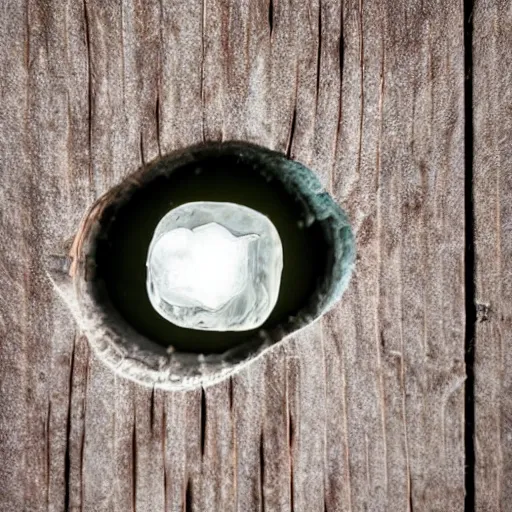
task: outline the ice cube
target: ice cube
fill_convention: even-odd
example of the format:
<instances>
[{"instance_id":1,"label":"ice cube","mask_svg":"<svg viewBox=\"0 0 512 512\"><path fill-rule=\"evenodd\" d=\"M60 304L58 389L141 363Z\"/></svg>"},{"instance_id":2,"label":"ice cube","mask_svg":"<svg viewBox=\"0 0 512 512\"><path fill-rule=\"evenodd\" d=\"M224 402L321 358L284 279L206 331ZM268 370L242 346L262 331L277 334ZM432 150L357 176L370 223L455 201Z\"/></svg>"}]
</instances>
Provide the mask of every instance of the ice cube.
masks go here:
<instances>
[{"instance_id":1,"label":"ice cube","mask_svg":"<svg viewBox=\"0 0 512 512\"><path fill-rule=\"evenodd\" d=\"M283 263L282 245L276 229L269 219L260 213L247 207L231 203L203 202L186 203L172 210L159 222L150 245L147 261L147 290L152 305L159 314L174 324L191 329L223 331L241 331L257 328L265 322L277 302Z\"/></svg>"}]
</instances>

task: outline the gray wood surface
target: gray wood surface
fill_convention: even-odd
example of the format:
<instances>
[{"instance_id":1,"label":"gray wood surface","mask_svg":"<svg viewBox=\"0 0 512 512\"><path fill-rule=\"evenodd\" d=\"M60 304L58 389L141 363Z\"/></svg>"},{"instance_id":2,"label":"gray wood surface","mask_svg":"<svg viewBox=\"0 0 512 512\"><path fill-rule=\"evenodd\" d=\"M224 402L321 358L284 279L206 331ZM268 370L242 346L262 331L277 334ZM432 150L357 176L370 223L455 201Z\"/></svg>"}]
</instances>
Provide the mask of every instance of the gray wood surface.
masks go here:
<instances>
[{"instance_id":1,"label":"gray wood surface","mask_svg":"<svg viewBox=\"0 0 512 512\"><path fill-rule=\"evenodd\" d=\"M138 512L173 511L239 512L450 511L464 510L464 447L465 318L464 261L464 64L463 11L461 1L344 0L283 1L189 0L6 0L0 3L0 354L0 511ZM325 186L348 211L357 236L358 256L355 273L342 302L321 321L282 344L231 379L203 390L175 393L147 389L117 376L97 360L47 277L46 270L75 234L82 215L94 200L142 164L170 151L203 140L242 139L281 150L317 171ZM482 510L501 510L489 486L498 486L506 511L506 439L507 381L494 391L496 364L507 364L498 344L510 322L511 287L503 279L511 258L510 205L494 198L511 182L505 177L510 123L504 112L498 129L490 120L500 98L511 100L501 63L509 57L497 9L481 1L475 20L483 37L494 43L483 46L477 94L490 87L491 93L476 112L482 170L476 173L478 225L479 299L492 302L493 320L479 325L481 415L487 422L479 437ZM501 421L485 395L487 388L503 401ZM495 240L501 240L501 264L495 257ZM501 149L499 165L494 165L492 146ZM502 78L497 84L486 81L493 72ZM500 463L496 464L495 446L502 447ZM495 232L497 210L502 228Z\"/></svg>"},{"instance_id":2,"label":"gray wood surface","mask_svg":"<svg viewBox=\"0 0 512 512\"><path fill-rule=\"evenodd\" d=\"M481 511L512 510L512 202L512 3L507 1L479 1L475 3L474 20L474 185L476 274L475 278L477 315L475 345L475 460L476 506Z\"/></svg>"}]
</instances>

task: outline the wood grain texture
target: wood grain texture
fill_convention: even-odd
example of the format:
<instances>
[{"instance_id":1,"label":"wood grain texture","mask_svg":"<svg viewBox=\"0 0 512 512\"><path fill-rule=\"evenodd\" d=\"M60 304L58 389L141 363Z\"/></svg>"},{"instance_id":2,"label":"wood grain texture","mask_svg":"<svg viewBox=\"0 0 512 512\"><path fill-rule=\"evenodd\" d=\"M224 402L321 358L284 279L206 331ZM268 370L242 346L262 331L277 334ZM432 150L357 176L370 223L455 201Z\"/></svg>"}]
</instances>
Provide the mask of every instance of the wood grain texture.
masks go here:
<instances>
[{"instance_id":1,"label":"wood grain texture","mask_svg":"<svg viewBox=\"0 0 512 512\"><path fill-rule=\"evenodd\" d=\"M512 506L512 255L512 122L512 54L512 5L507 1L490 2L477 0L474 10L473 79L474 83L474 183L476 286L475 371L475 409L476 509L483 511L506 511Z\"/></svg>"},{"instance_id":2,"label":"wood grain texture","mask_svg":"<svg viewBox=\"0 0 512 512\"><path fill-rule=\"evenodd\" d=\"M254 1L216 0L109 0L5 1L0 8L0 108L0 231L5 244L0 252L0 511L70 511L74 512L271 511L305 512L463 510L464 497L464 68L463 15L461 2L329 0ZM145 162L193 142L243 139L283 151L317 171L324 185L347 209L357 235L358 257L354 277L341 303L320 322L305 329L229 380L201 391L173 393L143 388L112 373L97 360L47 278L46 270L73 236L86 209L98 197ZM504 220L508 205L500 203Z\"/></svg>"}]
</instances>

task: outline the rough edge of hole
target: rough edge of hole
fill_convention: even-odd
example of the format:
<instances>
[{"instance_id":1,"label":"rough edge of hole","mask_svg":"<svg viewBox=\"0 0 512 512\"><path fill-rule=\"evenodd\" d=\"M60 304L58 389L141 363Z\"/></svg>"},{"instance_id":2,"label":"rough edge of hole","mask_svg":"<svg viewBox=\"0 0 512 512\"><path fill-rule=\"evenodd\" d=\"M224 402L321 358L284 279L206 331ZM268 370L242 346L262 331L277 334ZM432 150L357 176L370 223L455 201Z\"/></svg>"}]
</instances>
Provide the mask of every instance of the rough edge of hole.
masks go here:
<instances>
[{"instance_id":1,"label":"rough edge of hole","mask_svg":"<svg viewBox=\"0 0 512 512\"><path fill-rule=\"evenodd\" d=\"M355 241L346 214L321 185L313 171L277 152L247 142L231 141L230 142L201 144L176 151L146 164L98 199L83 218L69 253L69 270L56 276L55 272L48 272L55 287L70 309L80 327L87 337L93 349L104 363L118 373L141 384L171 390L188 389L211 385L240 370L260 357L271 348L321 318L341 297L348 284L355 260ZM120 315L110 301L104 285L94 279L95 267L93 256L101 224L110 215L127 202L135 191L159 176L171 173L183 165L193 162L211 152L215 154L227 151L240 152L240 156L253 158L261 164L283 184L288 192L303 202L304 209L322 224L327 242L332 249L325 278L308 305L299 312L293 320L268 331L266 337L257 337L223 353L207 355L168 351L134 330Z\"/></svg>"}]
</instances>

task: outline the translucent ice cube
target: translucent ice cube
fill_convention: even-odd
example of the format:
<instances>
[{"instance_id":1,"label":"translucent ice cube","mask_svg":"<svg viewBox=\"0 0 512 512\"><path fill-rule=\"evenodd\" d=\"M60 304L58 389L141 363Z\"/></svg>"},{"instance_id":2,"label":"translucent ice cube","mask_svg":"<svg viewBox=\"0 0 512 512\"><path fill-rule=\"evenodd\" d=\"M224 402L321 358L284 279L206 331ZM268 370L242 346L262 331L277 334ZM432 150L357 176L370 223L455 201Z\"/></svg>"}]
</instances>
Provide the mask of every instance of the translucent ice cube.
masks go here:
<instances>
[{"instance_id":1,"label":"translucent ice cube","mask_svg":"<svg viewBox=\"0 0 512 512\"><path fill-rule=\"evenodd\" d=\"M166 319L180 326L194 329L224 331L241 331L256 328L265 322L274 307L278 297L283 260L281 242L276 229L268 218L252 209L231 203L196 202L183 205L169 212L158 224L149 249L147 263L147 287L150 300L156 311Z\"/></svg>"}]
</instances>

